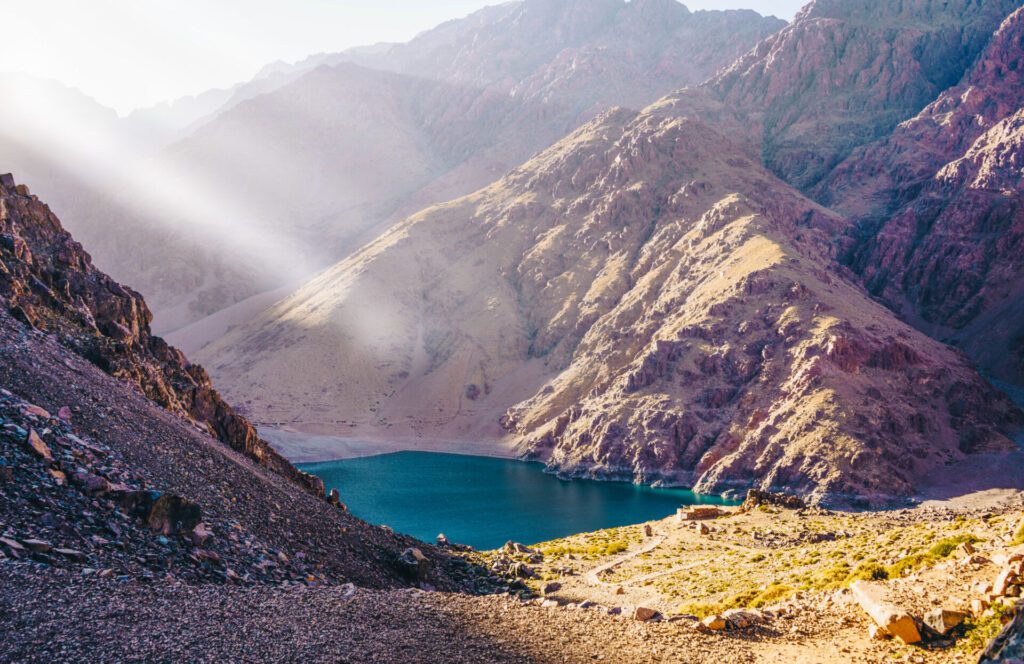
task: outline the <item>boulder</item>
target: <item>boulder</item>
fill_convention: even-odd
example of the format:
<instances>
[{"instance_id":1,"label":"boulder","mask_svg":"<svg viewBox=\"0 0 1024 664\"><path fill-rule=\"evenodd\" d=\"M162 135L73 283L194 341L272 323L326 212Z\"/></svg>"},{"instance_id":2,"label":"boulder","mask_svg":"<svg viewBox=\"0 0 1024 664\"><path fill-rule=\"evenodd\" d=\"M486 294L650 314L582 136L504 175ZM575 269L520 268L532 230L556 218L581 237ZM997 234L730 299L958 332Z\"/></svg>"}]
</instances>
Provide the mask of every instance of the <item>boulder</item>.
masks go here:
<instances>
[{"instance_id":1,"label":"boulder","mask_svg":"<svg viewBox=\"0 0 1024 664\"><path fill-rule=\"evenodd\" d=\"M23 542L24 546L33 551L39 553L45 553L51 550L52 546L50 543L42 540L34 539L28 539Z\"/></svg>"},{"instance_id":2,"label":"boulder","mask_svg":"<svg viewBox=\"0 0 1024 664\"><path fill-rule=\"evenodd\" d=\"M632 616L634 620L645 622L653 619L658 616L658 612L656 610L640 606L636 606Z\"/></svg>"},{"instance_id":3,"label":"boulder","mask_svg":"<svg viewBox=\"0 0 1024 664\"><path fill-rule=\"evenodd\" d=\"M921 641L921 636L915 621L908 613L898 607L890 601L887 587L877 582L857 581L851 585L851 590L855 599L864 611L882 628L889 634L900 639L907 644L913 644Z\"/></svg>"},{"instance_id":4,"label":"boulder","mask_svg":"<svg viewBox=\"0 0 1024 664\"><path fill-rule=\"evenodd\" d=\"M191 532L201 521L201 510L198 505L186 499L169 494L162 494L153 504L147 518L147 524L151 530L158 532L166 536L186 532Z\"/></svg>"},{"instance_id":5,"label":"boulder","mask_svg":"<svg viewBox=\"0 0 1024 664\"><path fill-rule=\"evenodd\" d=\"M26 415L37 417L44 419L49 419L51 416L47 410L41 407L30 404L25 406L22 412Z\"/></svg>"},{"instance_id":6,"label":"boulder","mask_svg":"<svg viewBox=\"0 0 1024 664\"><path fill-rule=\"evenodd\" d=\"M719 615L711 615L704 618L700 623L706 628L713 631L721 631L727 629L728 623L726 619Z\"/></svg>"},{"instance_id":7,"label":"boulder","mask_svg":"<svg viewBox=\"0 0 1024 664\"><path fill-rule=\"evenodd\" d=\"M733 628L738 629L745 629L763 621L763 615L757 611L745 609L730 609L722 613L722 617L726 619Z\"/></svg>"},{"instance_id":8,"label":"boulder","mask_svg":"<svg viewBox=\"0 0 1024 664\"><path fill-rule=\"evenodd\" d=\"M430 569L430 562L420 549L411 546L402 553L397 562L399 570L405 577L418 581L424 581L428 576Z\"/></svg>"},{"instance_id":9,"label":"boulder","mask_svg":"<svg viewBox=\"0 0 1024 664\"><path fill-rule=\"evenodd\" d=\"M556 582L551 582L546 584L542 587L541 592L544 595L548 595L559 591L562 587L560 583Z\"/></svg>"},{"instance_id":10,"label":"boulder","mask_svg":"<svg viewBox=\"0 0 1024 664\"><path fill-rule=\"evenodd\" d=\"M52 461L53 457L50 449L37 433L34 429L29 429L26 440L29 449L37 456L46 461Z\"/></svg>"},{"instance_id":11,"label":"boulder","mask_svg":"<svg viewBox=\"0 0 1024 664\"><path fill-rule=\"evenodd\" d=\"M926 625L941 636L945 636L963 622L967 616L962 612L943 609L939 608L926 613L923 620Z\"/></svg>"},{"instance_id":12,"label":"boulder","mask_svg":"<svg viewBox=\"0 0 1024 664\"><path fill-rule=\"evenodd\" d=\"M328 502L331 504L336 506L340 504L340 494L336 488L332 488L328 496Z\"/></svg>"},{"instance_id":13,"label":"boulder","mask_svg":"<svg viewBox=\"0 0 1024 664\"><path fill-rule=\"evenodd\" d=\"M994 581L992 592L994 595L1001 596L1006 595L1011 586L1017 582L1018 576L1015 569L1011 566L1007 566L1002 569Z\"/></svg>"},{"instance_id":14,"label":"boulder","mask_svg":"<svg viewBox=\"0 0 1024 664\"><path fill-rule=\"evenodd\" d=\"M741 506L741 511L746 512L756 508L761 505L770 505L780 507L787 509L802 509L806 507L805 501L796 496L780 493L775 493L754 489L748 491L746 498Z\"/></svg>"},{"instance_id":15,"label":"boulder","mask_svg":"<svg viewBox=\"0 0 1024 664\"><path fill-rule=\"evenodd\" d=\"M644 527L644 533L646 537L652 537L653 535L653 528L648 524L647 523Z\"/></svg>"}]
</instances>

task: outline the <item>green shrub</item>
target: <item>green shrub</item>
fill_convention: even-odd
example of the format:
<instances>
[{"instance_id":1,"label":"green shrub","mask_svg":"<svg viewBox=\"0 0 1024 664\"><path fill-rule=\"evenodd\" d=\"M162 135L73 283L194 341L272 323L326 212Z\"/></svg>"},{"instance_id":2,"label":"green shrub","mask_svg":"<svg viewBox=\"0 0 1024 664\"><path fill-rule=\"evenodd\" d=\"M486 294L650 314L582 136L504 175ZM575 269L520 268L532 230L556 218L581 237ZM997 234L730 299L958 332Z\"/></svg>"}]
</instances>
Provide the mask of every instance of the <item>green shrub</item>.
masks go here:
<instances>
[{"instance_id":1,"label":"green shrub","mask_svg":"<svg viewBox=\"0 0 1024 664\"><path fill-rule=\"evenodd\" d=\"M859 564L850 575L846 579L844 585L848 585L853 582L859 580L868 580L872 581L885 580L889 578L889 573L887 569L879 563L872 561L868 561Z\"/></svg>"}]
</instances>

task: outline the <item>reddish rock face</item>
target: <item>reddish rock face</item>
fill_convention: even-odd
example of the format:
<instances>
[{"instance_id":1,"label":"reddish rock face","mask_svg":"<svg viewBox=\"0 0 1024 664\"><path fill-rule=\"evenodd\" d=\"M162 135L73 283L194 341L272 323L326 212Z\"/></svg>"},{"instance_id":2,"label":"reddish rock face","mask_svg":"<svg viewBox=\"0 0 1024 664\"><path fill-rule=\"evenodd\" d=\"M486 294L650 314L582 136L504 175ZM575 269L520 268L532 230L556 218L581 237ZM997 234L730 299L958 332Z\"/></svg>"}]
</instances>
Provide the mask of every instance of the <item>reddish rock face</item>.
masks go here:
<instances>
[{"instance_id":1,"label":"reddish rock face","mask_svg":"<svg viewBox=\"0 0 1024 664\"><path fill-rule=\"evenodd\" d=\"M806 193L856 148L886 136L898 123L915 114L962 77L1003 19L1020 4L1014 0L932 2L925 0L895 3L872 0L816 0L801 11L790 25L766 39L701 88L719 104L709 111L703 100L695 105L693 91L683 91L670 98L679 109L735 124L736 130L750 134L757 152L771 171Z\"/></svg>"},{"instance_id":2,"label":"reddish rock face","mask_svg":"<svg viewBox=\"0 0 1024 664\"><path fill-rule=\"evenodd\" d=\"M213 436L312 491L323 493L322 483L294 467L257 436L256 430L218 395L203 367L189 363L182 353L150 333L151 314L140 294L120 285L94 267L88 254L62 227L56 216L21 184L14 188L0 183L0 298L13 315L29 326L53 334L108 373L134 384L148 397L168 410L201 424Z\"/></svg>"},{"instance_id":3,"label":"reddish rock face","mask_svg":"<svg viewBox=\"0 0 1024 664\"><path fill-rule=\"evenodd\" d=\"M996 377L1020 384L1024 378L1024 230L1024 10L1017 10L1004 21L979 59L960 83L947 91L915 117L899 126L888 138L856 152L832 173L816 192L821 200L857 220L862 239L850 260L872 291L924 330L960 345Z\"/></svg>"}]
</instances>

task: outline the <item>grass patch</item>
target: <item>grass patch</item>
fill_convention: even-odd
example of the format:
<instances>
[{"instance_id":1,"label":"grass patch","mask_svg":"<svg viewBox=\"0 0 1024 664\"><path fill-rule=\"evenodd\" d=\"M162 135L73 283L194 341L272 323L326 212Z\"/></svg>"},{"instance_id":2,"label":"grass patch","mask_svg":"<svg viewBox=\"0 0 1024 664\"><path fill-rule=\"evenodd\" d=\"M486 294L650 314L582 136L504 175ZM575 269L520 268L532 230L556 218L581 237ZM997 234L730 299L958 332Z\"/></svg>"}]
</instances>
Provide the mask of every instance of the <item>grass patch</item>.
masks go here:
<instances>
[{"instance_id":1,"label":"grass patch","mask_svg":"<svg viewBox=\"0 0 1024 664\"><path fill-rule=\"evenodd\" d=\"M978 537L968 534L941 539L932 545L927 551L913 554L901 559L887 568L889 578L900 578L919 568L932 565L951 555L962 543L974 543L980 541Z\"/></svg>"},{"instance_id":2,"label":"grass patch","mask_svg":"<svg viewBox=\"0 0 1024 664\"><path fill-rule=\"evenodd\" d=\"M1022 523L1014 537L1008 546L1016 546L1024 544L1024 523Z\"/></svg>"},{"instance_id":3,"label":"grass patch","mask_svg":"<svg viewBox=\"0 0 1024 664\"><path fill-rule=\"evenodd\" d=\"M795 590L786 584L774 583L761 590L752 590L737 594L720 602L690 602L680 605L677 609L678 613L695 615L701 618L721 613L727 610L737 608L759 608L780 602L793 594Z\"/></svg>"},{"instance_id":4,"label":"grass patch","mask_svg":"<svg viewBox=\"0 0 1024 664\"><path fill-rule=\"evenodd\" d=\"M885 580L889 578L889 572L885 567L878 563L873 561L867 561L859 564L849 576L844 580L844 585L848 585L858 580L863 580L874 581Z\"/></svg>"},{"instance_id":5,"label":"grass patch","mask_svg":"<svg viewBox=\"0 0 1024 664\"><path fill-rule=\"evenodd\" d=\"M968 618L964 624L964 636L957 641L956 648L965 652L976 653L987 647L988 643L1003 629L1002 618L1006 610L1001 607L994 607L992 616L985 618Z\"/></svg>"}]
</instances>

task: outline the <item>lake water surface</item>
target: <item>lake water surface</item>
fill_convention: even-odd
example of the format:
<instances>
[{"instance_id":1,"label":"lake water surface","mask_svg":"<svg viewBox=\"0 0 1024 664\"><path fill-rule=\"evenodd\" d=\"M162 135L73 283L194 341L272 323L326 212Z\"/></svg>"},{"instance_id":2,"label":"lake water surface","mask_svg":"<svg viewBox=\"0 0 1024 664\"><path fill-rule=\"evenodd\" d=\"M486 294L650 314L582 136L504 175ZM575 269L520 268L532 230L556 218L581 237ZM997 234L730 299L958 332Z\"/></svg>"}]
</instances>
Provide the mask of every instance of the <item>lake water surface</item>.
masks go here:
<instances>
[{"instance_id":1,"label":"lake water surface","mask_svg":"<svg viewBox=\"0 0 1024 664\"><path fill-rule=\"evenodd\" d=\"M686 504L722 504L724 500L679 489L657 489L625 483L582 480L565 481L543 471L543 465L504 459L423 452L402 452L377 456L298 465L304 470L322 478L328 490L336 487L352 513L360 518L431 542L442 532L452 541L484 549L497 548L509 540L534 543L578 533L663 518L674 513L678 506Z\"/></svg>"}]
</instances>

